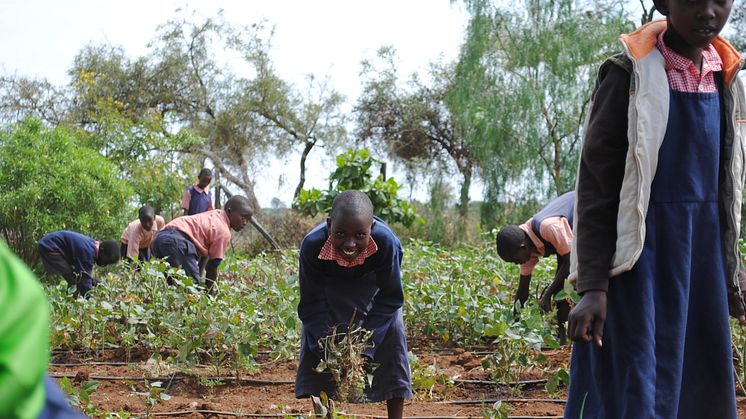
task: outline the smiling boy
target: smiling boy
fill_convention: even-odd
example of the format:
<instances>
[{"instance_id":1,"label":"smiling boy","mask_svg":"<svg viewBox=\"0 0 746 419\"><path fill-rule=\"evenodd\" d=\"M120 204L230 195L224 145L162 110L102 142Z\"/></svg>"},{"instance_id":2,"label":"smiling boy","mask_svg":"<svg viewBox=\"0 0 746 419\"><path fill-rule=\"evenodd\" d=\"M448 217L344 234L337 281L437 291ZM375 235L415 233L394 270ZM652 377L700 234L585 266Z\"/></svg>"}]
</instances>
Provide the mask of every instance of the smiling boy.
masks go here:
<instances>
[{"instance_id":1,"label":"smiling boy","mask_svg":"<svg viewBox=\"0 0 746 419\"><path fill-rule=\"evenodd\" d=\"M300 299L298 314L302 324L301 349L295 388L296 397L318 396L322 390L332 395L335 385L329 374L313 371L324 356L318 342L335 327L343 331L352 320L353 324L373 332L372 346L363 353L378 367L374 370L372 385L365 393L369 401L386 401L389 418L402 418L404 399L412 396L407 355L407 348L402 315L403 293L400 269L402 254L401 243L393 232L380 218L374 217L372 203L364 193L354 190L342 191L335 199L328 219L316 227L303 239L300 249Z\"/></svg>"}]
</instances>

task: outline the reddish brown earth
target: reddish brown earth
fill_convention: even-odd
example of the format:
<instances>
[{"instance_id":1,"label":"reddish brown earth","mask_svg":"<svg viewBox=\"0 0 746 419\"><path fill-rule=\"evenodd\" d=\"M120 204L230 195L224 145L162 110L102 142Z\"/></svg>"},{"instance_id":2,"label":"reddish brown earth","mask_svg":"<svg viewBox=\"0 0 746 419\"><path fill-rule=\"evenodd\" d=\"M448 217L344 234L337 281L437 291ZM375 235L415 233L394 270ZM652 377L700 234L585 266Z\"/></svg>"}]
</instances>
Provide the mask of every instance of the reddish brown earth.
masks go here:
<instances>
[{"instance_id":1,"label":"reddish brown earth","mask_svg":"<svg viewBox=\"0 0 746 419\"><path fill-rule=\"evenodd\" d=\"M169 417L190 418L227 418L241 414L256 417L283 417L304 416L313 411L310 399L295 400L291 383L295 374L295 363L267 361L260 366L260 371L252 375L241 375L242 379L263 380L265 383L228 381L213 383L197 377L218 376L236 377L232 372L207 366L180 370L167 364L149 363L140 356L130 354L129 358L132 363L128 365L99 365L94 362L127 359L120 354L100 354L94 359L68 353L54 356L50 372L56 376L69 376L75 383L95 379L101 382L91 399L97 410L103 412L130 412L138 416L146 416L147 389L142 378L147 377L161 377L170 399L156 403L151 413L184 412ZM415 398L406 402L405 417L483 418L496 400L502 400L510 406L510 418L561 418L566 391L563 387L554 398L549 396L541 383L527 385L520 391L512 391L508 387L479 383L465 383L458 380L490 381L489 375L480 365L487 352L456 350L445 352L416 352L421 365L437 365L438 370L457 382L450 386L436 385L432 392L419 391ZM543 352L548 361L543 370L528 371L521 379L530 380L546 378L546 371L568 365L569 349ZM365 404L337 403L337 410L359 417L386 417L385 403ZM739 397L739 418L746 418L746 399ZM477 403L460 404L466 401Z\"/></svg>"}]
</instances>

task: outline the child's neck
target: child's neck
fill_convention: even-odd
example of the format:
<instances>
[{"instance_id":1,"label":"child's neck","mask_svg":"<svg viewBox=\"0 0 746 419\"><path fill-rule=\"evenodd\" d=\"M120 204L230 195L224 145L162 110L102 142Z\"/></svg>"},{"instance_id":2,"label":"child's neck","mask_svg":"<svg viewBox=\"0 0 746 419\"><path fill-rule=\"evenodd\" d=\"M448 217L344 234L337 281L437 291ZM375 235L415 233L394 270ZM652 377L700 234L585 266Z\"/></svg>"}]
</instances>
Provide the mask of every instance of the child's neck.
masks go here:
<instances>
[{"instance_id":1,"label":"child's neck","mask_svg":"<svg viewBox=\"0 0 746 419\"><path fill-rule=\"evenodd\" d=\"M668 30L664 33L663 38L666 46L678 54L692 61L699 74L701 74L703 58L703 49L695 47L687 43L676 31L676 30L669 26Z\"/></svg>"}]
</instances>

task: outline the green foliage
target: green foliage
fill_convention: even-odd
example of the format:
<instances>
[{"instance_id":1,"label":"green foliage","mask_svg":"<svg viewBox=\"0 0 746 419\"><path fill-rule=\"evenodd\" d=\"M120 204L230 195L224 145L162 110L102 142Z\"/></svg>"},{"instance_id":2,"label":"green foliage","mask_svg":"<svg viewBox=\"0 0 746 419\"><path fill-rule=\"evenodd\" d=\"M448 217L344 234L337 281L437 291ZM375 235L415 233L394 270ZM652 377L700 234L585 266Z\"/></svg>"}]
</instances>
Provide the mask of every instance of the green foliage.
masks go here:
<instances>
[{"instance_id":1,"label":"green foliage","mask_svg":"<svg viewBox=\"0 0 746 419\"><path fill-rule=\"evenodd\" d=\"M448 393L455 385L453 381L442 368L439 368L435 362L427 366L422 365L418 357L410 351L407 355L410 367L412 387L417 397L426 400L431 400L433 397L433 391L436 385L444 387L445 393L444 397L448 398Z\"/></svg>"},{"instance_id":2,"label":"green foliage","mask_svg":"<svg viewBox=\"0 0 746 419\"><path fill-rule=\"evenodd\" d=\"M543 345L556 346L551 328L542 317L532 298L525 308L519 323L515 323L512 301L517 285L518 272L517 265L505 263L499 260L494 250L494 235L485 234L482 242L475 246L462 246L450 249L426 242L412 240L405 250L406 258L403 264L405 299L405 321L408 329L420 331L429 338L462 345L472 345L503 338L508 332L525 340L527 345L535 349ZM538 287L548 283L550 275L537 268L534 278ZM406 313L417 313L408 317Z\"/></svg>"},{"instance_id":3,"label":"green foliage","mask_svg":"<svg viewBox=\"0 0 746 419\"><path fill-rule=\"evenodd\" d=\"M61 388L67 395L68 400L72 406L81 410L88 415L93 415L98 413L96 406L91 400L91 395L95 393L99 385L99 381L91 380L82 382L79 387L75 387L68 377L64 377L60 380L59 384Z\"/></svg>"},{"instance_id":4,"label":"green foliage","mask_svg":"<svg viewBox=\"0 0 746 419\"><path fill-rule=\"evenodd\" d=\"M633 27L621 3L615 0L600 2L568 0L524 1L505 9L487 0L468 1L472 16L456 70L455 82L446 102L461 126L468 127L467 139L478 161L487 190L485 194L488 202L497 202L508 192L519 200L534 196L552 196L573 188L583 123L596 69L603 59L621 49L616 38Z\"/></svg>"},{"instance_id":5,"label":"green foliage","mask_svg":"<svg viewBox=\"0 0 746 419\"><path fill-rule=\"evenodd\" d=\"M301 214L309 217L313 217L320 213L329 213L334 199L341 191L353 189L360 190L368 195L373 204L375 214L390 223L398 222L404 225L411 225L422 220L416 213L414 206L397 196L400 186L393 178L384 179L383 174L373 178L371 170L374 164L379 166L380 162L372 157L367 149L361 150L350 150L337 156L337 168L330 176L329 188L323 191L315 188L308 190L302 189L294 204Z\"/></svg>"},{"instance_id":6,"label":"green foliage","mask_svg":"<svg viewBox=\"0 0 746 419\"><path fill-rule=\"evenodd\" d=\"M119 238L123 221L128 219L127 215L133 192L127 183L120 178L118 169L97 151L85 146L80 137L73 132L60 128L46 129L39 120L28 119L0 132L0 190L0 230L6 241L17 254L32 266L37 259L36 243L44 234L61 229L74 230L100 239Z\"/></svg>"},{"instance_id":7,"label":"green foliage","mask_svg":"<svg viewBox=\"0 0 746 419\"><path fill-rule=\"evenodd\" d=\"M162 261L152 261L144 264L138 274L123 265L103 278L102 282L92 290L90 299L71 299L67 288L63 285L48 287L48 293L52 314L51 344L56 348L78 348L94 351L114 347L126 349L143 348L188 365L194 365L206 359L213 360L250 370L255 367L254 358L260 347L271 348L276 356L289 359L295 352L300 333L296 310L298 302L296 259L289 251L247 261L240 259L227 260L222 267L214 296L195 288L190 277L179 274ZM167 287L164 277L165 273L172 273L179 283L178 287Z\"/></svg>"}]
</instances>

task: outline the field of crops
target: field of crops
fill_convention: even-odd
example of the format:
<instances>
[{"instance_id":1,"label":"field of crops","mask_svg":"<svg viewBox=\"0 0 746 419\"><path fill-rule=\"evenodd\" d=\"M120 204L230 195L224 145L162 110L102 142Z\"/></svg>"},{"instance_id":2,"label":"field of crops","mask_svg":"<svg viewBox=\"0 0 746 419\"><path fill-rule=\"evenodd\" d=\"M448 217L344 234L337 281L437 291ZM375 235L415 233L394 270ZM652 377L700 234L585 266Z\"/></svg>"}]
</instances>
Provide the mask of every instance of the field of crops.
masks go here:
<instances>
[{"instance_id":1,"label":"field of crops","mask_svg":"<svg viewBox=\"0 0 746 419\"><path fill-rule=\"evenodd\" d=\"M158 261L145 265L138 273L123 264L110 270L88 300L72 298L65 285L48 286L52 315L52 337L53 354L51 371L78 406L92 417L111 418L152 417L307 417L314 411L311 400L295 400L292 389L301 327L295 311L299 300L296 251L289 250L248 259L235 257L225 261L220 272L220 281L214 296L195 289L188 277L182 277L178 287L167 287L163 278L168 266ZM518 267L498 261L488 235L482 245L447 249L421 241L406 242L403 266L405 297L404 316L408 334L413 386L417 395L405 405L405 417L561 417L568 378L569 347L560 347L553 336L552 315L541 315L533 301L516 316L512 304ZM337 402L330 417L385 417L385 404L350 404ZM552 261L546 260L536 269L533 287L539 293L553 272ZM738 350L744 349L744 336L738 332L734 338Z\"/></svg>"}]
</instances>

